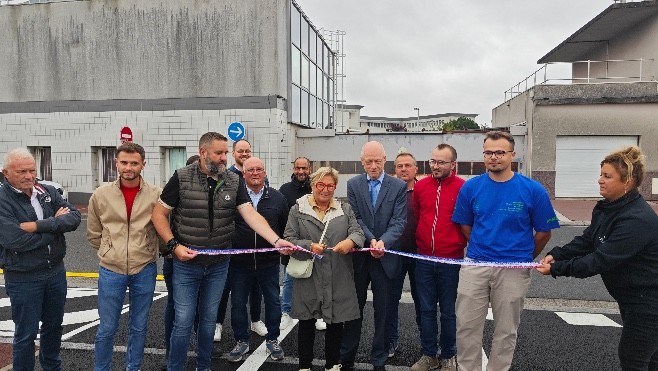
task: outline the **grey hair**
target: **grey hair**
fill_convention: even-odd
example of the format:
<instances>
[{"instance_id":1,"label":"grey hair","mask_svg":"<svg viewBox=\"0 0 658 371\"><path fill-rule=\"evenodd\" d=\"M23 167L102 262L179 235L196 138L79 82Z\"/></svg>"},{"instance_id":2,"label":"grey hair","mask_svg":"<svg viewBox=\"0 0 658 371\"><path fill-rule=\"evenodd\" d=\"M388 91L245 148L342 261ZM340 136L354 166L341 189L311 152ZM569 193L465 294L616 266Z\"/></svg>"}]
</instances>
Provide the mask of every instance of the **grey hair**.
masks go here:
<instances>
[{"instance_id":1,"label":"grey hair","mask_svg":"<svg viewBox=\"0 0 658 371\"><path fill-rule=\"evenodd\" d=\"M28 149L24 148L16 148L7 152L4 156L3 165L3 169L8 169L12 163L16 160L20 160L27 159L35 161L34 157Z\"/></svg>"},{"instance_id":2,"label":"grey hair","mask_svg":"<svg viewBox=\"0 0 658 371\"><path fill-rule=\"evenodd\" d=\"M330 167L320 167L314 172L310 175L310 179L312 184L314 184L329 174L333 179L336 185L337 183L338 185L338 171Z\"/></svg>"}]
</instances>

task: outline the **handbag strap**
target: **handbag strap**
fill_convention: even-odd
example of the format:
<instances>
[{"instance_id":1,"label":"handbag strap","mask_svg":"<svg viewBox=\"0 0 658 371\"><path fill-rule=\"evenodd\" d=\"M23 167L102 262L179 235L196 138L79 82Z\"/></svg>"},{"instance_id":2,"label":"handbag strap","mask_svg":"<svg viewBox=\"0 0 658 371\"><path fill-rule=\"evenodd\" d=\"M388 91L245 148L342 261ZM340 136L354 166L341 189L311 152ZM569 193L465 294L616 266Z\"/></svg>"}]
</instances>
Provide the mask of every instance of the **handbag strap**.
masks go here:
<instances>
[{"instance_id":1,"label":"handbag strap","mask_svg":"<svg viewBox=\"0 0 658 371\"><path fill-rule=\"evenodd\" d=\"M319 243L321 244L323 239L324 239L328 226L329 223L331 219L326 217L330 216L328 214L332 212L334 210L332 209L325 215L325 219L327 219L327 221L325 224L325 226L320 238Z\"/></svg>"}]
</instances>

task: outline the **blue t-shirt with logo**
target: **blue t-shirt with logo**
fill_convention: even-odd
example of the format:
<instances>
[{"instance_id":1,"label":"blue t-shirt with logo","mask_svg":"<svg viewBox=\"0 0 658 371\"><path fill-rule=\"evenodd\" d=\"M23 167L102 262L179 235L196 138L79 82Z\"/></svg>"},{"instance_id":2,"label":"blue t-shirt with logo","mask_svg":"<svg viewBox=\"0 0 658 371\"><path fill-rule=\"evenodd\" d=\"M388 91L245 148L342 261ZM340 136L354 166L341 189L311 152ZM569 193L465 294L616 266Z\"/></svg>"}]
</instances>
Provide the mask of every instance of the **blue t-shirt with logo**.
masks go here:
<instances>
[{"instance_id":1,"label":"blue t-shirt with logo","mask_svg":"<svg viewBox=\"0 0 658 371\"><path fill-rule=\"evenodd\" d=\"M504 182L495 182L486 173L466 181L459 193L452 219L455 223L472 226L471 233L466 256L474 260L508 262L529 262L533 260L534 242L534 231L546 232L559 227L559 223L546 191L540 183L517 173L509 180Z\"/></svg>"}]
</instances>

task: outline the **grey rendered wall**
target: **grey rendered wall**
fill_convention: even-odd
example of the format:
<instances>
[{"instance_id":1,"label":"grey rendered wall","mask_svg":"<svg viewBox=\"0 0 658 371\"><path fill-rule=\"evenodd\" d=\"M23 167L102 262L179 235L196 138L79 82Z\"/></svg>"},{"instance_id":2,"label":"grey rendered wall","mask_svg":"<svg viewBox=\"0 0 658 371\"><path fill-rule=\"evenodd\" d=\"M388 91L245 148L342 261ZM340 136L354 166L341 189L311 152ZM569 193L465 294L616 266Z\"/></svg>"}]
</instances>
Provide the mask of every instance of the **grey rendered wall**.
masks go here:
<instances>
[{"instance_id":1,"label":"grey rendered wall","mask_svg":"<svg viewBox=\"0 0 658 371\"><path fill-rule=\"evenodd\" d=\"M287 96L287 58L288 36L286 24L289 0L215 0L193 1L161 0L94 0L0 7L0 67L0 102L70 100L143 99L188 97Z\"/></svg>"},{"instance_id":2,"label":"grey rendered wall","mask_svg":"<svg viewBox=\"0 0 658 371\"><path fill-rule=\"evenodd\" d=\"M642 80L655 80L658 76L658 16L654 16L626 31L606 44L602 43L600 47L595 49L585 58L593 61L616 60L625 60L622 62L590 63L590 77L608 77L608 79L592 80L590 82L610 82L637 81L641 70ZM586 78L588 73L587 63L573 64L572 72L575 78ZM641 63L637 61L626 61L627 60L644 59ZM578 82L586 82L585 79Z\"/></svg>"}]
</instances>

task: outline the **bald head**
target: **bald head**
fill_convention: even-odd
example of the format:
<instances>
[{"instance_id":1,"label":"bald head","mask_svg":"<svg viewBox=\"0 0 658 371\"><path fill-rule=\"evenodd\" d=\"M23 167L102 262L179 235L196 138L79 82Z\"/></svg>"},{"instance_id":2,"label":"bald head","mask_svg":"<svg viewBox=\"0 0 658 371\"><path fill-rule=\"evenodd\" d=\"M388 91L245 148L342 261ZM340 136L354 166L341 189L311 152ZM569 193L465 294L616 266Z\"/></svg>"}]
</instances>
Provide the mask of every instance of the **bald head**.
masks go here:
<instances>
[{"instance_id":1,"label":"bald head","mask_svg":"<svg viewBox=\"0 0 658 371\"><path fill-rule=\"evenodd\" d=\"M260 158L256 157L250 157L244 161L243 166L243 176L245 180L246 186L254 192L259 192L263 188L264 184L264 180L266 176L265 171L265 167L263 162Z\"/></svg>"},{"instance_id":2,"label":"bald head","mask_svg":"<svg viewBox=\"0 0 658 371\"><path fill-rule=\"evenodd\" d=\"M365 171L370 179L377 179L382 175L386 159L385 151L383 145L379 142L376 141L366 142L362 148L361 155L361 161Z\"/></svg>"}]
</instances>

